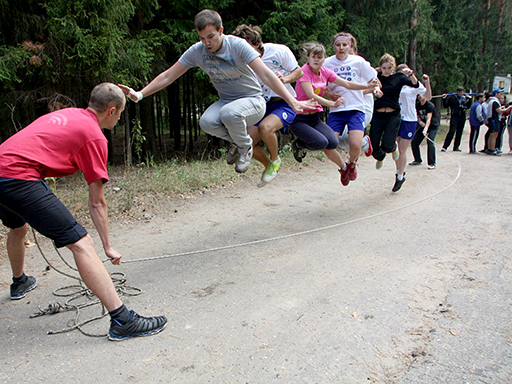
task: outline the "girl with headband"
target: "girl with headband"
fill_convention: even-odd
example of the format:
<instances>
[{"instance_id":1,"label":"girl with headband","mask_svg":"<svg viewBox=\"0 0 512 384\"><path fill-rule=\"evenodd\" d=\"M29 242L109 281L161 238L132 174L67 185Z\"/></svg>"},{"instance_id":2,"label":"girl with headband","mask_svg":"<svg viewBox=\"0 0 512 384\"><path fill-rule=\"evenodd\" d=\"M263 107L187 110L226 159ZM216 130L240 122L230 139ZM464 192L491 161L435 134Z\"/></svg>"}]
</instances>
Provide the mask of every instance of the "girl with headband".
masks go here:
<instances>
[{"instance_id":1,"label":"girl with headband","mask_svg":"<svg viewBox=\"0 0 512 384\"><path fill-rule=\"evenodd\" d=\"M364 136L366 127L369 123L371 118L371 108L367 119L366 97L370 98L368 103L373 105L373 89L365 91L349 89L333 83L329 85L330 92L344 98L345 103L330 110L327 123L340 138L340 145L348 135L349 153L349 179L353 182L357 177L356 163L360 154L363 141L367 142L366 146L365 155L370 156L372 152L370 141ZM338 77L342 78L349 82L356 82L370 84L376 84L377 72L365 59L357 55L357 40L349 33L342 33L335 35L333 42L335 55L327 58L323 66L334 71Z\"/></svg>"}]
</instances>

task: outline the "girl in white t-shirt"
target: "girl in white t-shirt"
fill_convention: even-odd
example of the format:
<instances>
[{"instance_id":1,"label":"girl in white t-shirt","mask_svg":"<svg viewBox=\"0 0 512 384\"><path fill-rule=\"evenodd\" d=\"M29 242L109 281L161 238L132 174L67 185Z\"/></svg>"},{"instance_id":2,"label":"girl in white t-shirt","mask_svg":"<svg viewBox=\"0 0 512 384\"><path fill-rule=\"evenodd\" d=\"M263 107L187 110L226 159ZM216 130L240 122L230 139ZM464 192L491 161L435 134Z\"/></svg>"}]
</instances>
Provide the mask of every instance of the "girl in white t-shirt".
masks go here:
<instances>
[{"instance_id":1,"label":"girl in white t-shirt","mask_svg":"<svg viewBox=\"0 0 512 384\"><path fill-rule=\"evenodd\" d=\"M371 156L371 147L368 137L364 136L366 127L371 119L367 119L366 97L370 98L369 102L373 105L373 99L372 90L366 91L346 89L333 84L329 86L331 94L339 95L345 99L345 103L338 107L330 109L327 123L340 137L340 145L348 140L349 152L349 179L354 181L357 177L356 163L360 154L363 140L366 144L365 155ZM366 84L376 82L377 72L365 59L357 55L357 40L349 33L342 32L335 35L333 43L335 54L326 60L324 66L334 71L340 77L350 82L354 81ZM365 92L369 92L369 96L365 96Z\"/></svg>"}]
</instances>

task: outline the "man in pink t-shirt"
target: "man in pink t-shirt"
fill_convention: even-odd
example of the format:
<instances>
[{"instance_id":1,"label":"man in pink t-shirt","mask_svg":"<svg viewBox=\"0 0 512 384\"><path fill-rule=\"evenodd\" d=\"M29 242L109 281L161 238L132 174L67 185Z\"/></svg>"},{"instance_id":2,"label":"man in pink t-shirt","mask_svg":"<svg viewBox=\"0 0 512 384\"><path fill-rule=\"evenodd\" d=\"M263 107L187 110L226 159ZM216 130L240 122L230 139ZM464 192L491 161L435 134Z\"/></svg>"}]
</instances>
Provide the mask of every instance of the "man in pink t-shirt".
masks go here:
<instances>
[{"instance_id":1,"label":"man in pink t-shirt","mask_svg":"<svg viewBox=\"0 0 512 384\"><path fill-rule=\"evenodd\" d=\"M43 181L47 177L61 177L82 171L89 186L89 204L91 217L100 237L105 252L114 264L120 264L121 256L111 245L108 230L107 205L102 185L108 181L107 164L107 141L100 128L113 129L125 107L126 99L120 88L112 83L103 83L93 89L87 109L69 108L44 115L0 145L0 218L5 226L10 228L7 241L7 249L13 273L13 282L10 289L11 300L19 300L37 285L35 278L24 274L25 240L29 224L39 232L53 240L58 248L65 246L72 252L80 274L84 282L106 307L111 316L109 339L118 340L157 333L163 329L168 320L163 316L144 318L127 309L120 299L107 271L96 252L92 239Z\"/></svg>"}]
</instances>

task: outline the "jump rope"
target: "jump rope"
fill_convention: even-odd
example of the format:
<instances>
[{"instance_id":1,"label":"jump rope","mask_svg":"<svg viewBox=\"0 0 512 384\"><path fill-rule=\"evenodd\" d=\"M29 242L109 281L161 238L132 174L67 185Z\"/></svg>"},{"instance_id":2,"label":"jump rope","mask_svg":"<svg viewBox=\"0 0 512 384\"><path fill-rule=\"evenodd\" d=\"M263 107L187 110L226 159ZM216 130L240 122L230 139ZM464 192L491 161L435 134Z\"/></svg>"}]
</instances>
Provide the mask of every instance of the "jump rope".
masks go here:
<instances>
[{"instance_id":1,"label":"jump rope","mask_svg":"<svg viewBox=\"0 0 512 384\"><path fill-rule=\"evenodd\" d=\"M57 331L48 331L48 334L58 334L78 330L86 336L97 337L105 337L107 334L98 334L84 330L83 326L104 317L108 314L105 308L92 292L86 287L81 278L65 272L55 267L46 256L36 237L36 233L32 227L33 234L38 250L50 268L63 275L78 281L79 284L63 286L53 292L54 296L68 298L63 304L57 302L49 304L47 308L43 309L39 307L39 311L30 316L31 318L68 311L75 311L75 316L72 324L65 328ZM214 247L206 249L169 254L151 257L124 260L122 264L128 264L144 262L217 252L224 250L233 249L292 238L340 227L387 215L418 204L434 197L444 192L450 188L459 180L462 168L459 160L457 174L450 184L438 191L432 194L396 208L359 218L337 223L330 225L269 238L224 246ZM141 289L126 285L126 275L121 272L114 272L110 275L119 296L137 296L144 292ZM95 305L101 305L101 315L81 321L81 310ZM78 273L78 269L69 264L54 245L54 248L59 257L70 270ZM427 140L439 147L432 139L425 135ZM105 263L111 259L106 259L101 262ZM83 302L78 302L81 298Z\"/></svg>"}]
</instances>

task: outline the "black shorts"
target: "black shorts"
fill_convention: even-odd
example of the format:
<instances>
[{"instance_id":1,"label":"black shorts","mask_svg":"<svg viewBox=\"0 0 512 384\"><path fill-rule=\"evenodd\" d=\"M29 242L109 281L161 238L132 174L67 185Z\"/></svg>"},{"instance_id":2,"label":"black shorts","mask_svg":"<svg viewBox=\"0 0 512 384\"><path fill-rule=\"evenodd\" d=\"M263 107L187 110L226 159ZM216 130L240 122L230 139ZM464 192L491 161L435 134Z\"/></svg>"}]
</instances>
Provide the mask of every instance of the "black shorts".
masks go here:
<instances>
[{"instance_id":1,"label":"black shorts","mask_svg":"<svg viewBox=\"0 0 512 384\"><path fill-rule=\"evenodd\" d=\"M30 181L0 178L0 218L6 227L13 229L22 227L25 223L29 223L33 228L45 236L55 241L56 247L62 247L76 242L87 234L85 228L78 223L61 201L57 198L46 184L42 180L36 181Z\"/></svg>"}]
</instances>

